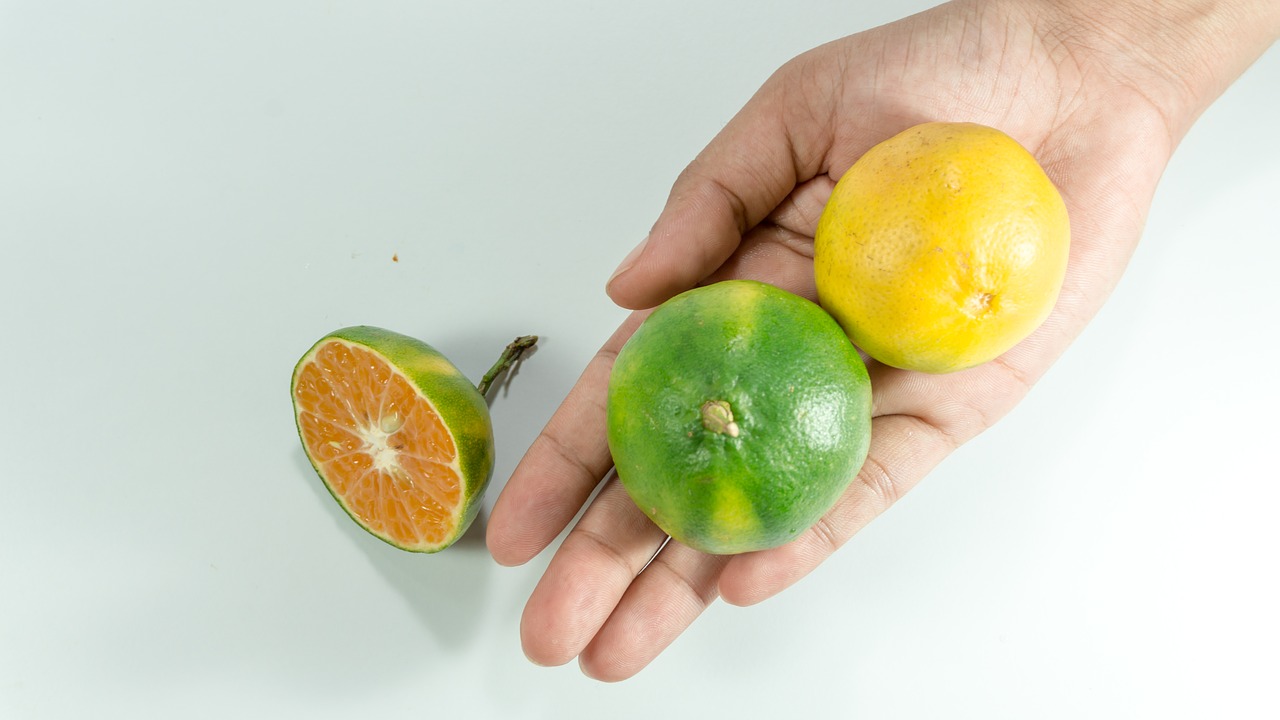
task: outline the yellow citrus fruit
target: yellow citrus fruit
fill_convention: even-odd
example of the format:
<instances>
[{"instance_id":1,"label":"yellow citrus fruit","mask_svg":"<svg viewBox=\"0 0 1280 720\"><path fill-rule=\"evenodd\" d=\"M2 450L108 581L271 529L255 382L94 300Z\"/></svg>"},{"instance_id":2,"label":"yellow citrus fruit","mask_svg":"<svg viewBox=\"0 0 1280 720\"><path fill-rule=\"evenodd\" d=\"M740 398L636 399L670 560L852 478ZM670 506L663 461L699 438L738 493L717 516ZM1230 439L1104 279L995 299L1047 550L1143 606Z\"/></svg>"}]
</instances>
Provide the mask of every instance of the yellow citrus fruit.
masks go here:
<instances>
[{"instance_id":1,"label":"yellow citrus fruit","mask_svg":"<svg viewBox=\"0 0 1280 720\"><path fill-rule=\"evenodd\" d=\"M1069 250L1069 226L1066 208L1058 191L1031 154L1002 131L976 124L935 122L915 126L879 144L862 156L837 183L820 219L815 236L815 279L820 303L868 355L890 366L934 373L952 372L984 363L1006 352L1041 324L1054 306L1065 274Z\"/></svg>"}]
</instances>

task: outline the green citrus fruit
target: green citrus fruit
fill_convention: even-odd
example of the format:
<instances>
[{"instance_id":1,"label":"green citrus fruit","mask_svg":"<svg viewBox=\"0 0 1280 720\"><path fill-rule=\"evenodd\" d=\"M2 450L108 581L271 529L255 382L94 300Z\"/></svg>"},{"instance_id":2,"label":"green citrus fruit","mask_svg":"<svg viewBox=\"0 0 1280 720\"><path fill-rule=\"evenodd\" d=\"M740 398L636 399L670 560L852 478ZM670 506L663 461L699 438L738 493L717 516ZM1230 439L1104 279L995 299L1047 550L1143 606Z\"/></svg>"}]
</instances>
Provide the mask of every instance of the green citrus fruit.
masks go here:
<instances>
[{"instance_id":1,"label":"green citrus fruit","mask_svg":"<svg viewBox=\"0 0 1280 720\"><path fill-rule=\"evenodd\" d=\"M383 329L361 326L334 331L315 344L298 362L293 373L292 395L298 431L307 457L335 499L360 526L393 546L416 552L437 552L453 543L474 519L494 465L493 430L485 397L446 357L424 342Z\"/></svg>"},{"instance_id":2,"label":"green citrus fruit","mask_svg":"<svg viewBox=\"0 0 1280 720\"><path fill-rule=\"evenodd\" d=\"M814 303L769 285L752 281L728 281L684 292L661 305L642 323L617 356L610 379L607 408L609 445L620 480L640 509L675 540L708 553L726 554L765 549L784 544L815 523L836 501L865 461L870 439L871 389L865 365L837 323Z\"/></svg>"},{"instance_id":3,"label":"green citrus fruit","mask_svg":"<svg viewBox=\"0 0 1280 720\"><path fill-rule=\"evenodd\" d=\"M1069 225L1065 203L1034 157L1008 135L980 124L936 122L916 126L871 148L838 180L815 232L815 278L820 304L838 320L855 344L880 362L902 368L941 374L974 366L1001 355L1037 328L1055 305L1066 271L1069 249Z\"/></svg>"}]
</instances>

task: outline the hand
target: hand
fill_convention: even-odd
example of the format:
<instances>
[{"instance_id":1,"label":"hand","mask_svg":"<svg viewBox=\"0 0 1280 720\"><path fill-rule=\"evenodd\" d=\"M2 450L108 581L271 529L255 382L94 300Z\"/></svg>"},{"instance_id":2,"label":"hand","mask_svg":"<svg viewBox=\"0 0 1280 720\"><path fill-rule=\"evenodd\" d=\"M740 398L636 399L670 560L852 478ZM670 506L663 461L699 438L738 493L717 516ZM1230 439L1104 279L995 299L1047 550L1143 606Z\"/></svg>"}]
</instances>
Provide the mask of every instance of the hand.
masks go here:
<instances>
[{"instance_id":1,"label":"hand","mask_svg":"<svg viewBox=\"0 0 1280 720\"><path fill-rule=\"evenodd\" d=\"M1113 289L1138 241L1156 184L1174 148L1200 111L1270 43L1280 23L1266 2L1243 3L1230 18L1189 5L1154 8L1105 2L1090 7L1019 0L958 2L817 48L784 65L679 177L650 237L623 262L607 288L612 299L628 308L647 308L695 285L733 278L756 278L813 299L812 240L816 222L837 178L869 147L912 125L931 120L973 121L1002 129L1032 151L1061 190L1072 222L1071 261L1058 304L1041 328L1007 354L980 367L946 376L923 375L870 363L875 402L871 450L864 467L835 507L800 538L780 548L730 557L705 555L668 539L635 506L610 472L604 401L612 359L646 314L635 312L605 344L529 450L498 499L488 525L488 547L500 564L522 564L549 545L608 474L609 478L555 555L524 610L521 632L526 654L540 664L562 664L578 656L584 673L602 679L625 679L650 662L718 596L737 606L759 602L796 582L911 488L953 449L991 425L1013 407L1079 333ZM1237 48L1227 55L1211 41L1225 32Z\"/></svg>"}]
</instances>

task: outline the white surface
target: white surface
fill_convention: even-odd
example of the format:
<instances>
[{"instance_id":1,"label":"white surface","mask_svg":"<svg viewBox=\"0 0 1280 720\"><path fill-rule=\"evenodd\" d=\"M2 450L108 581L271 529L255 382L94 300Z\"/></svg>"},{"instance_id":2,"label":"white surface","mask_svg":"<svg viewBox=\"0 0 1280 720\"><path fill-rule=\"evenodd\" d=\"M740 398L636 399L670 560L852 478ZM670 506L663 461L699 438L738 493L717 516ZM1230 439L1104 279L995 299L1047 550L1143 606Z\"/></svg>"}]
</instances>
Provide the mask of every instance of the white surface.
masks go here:
<instances>
[{"instance_id":1,"label":"white surface","mask_svg":"<svg viewBox=\"0 0 1280 720\"><path fill-rule=\"evenodd\" d=\"M550 553L517 570L495 566L476 531L441 556L404 555L357 530L326 495L301 454L292 425L286 382L295 359L324 332L353 323L376 324L424 337L476 377L515 334L541 333L543 346L494 408L500 452L491 499L589 357L624 315L602 295L604 278L651 224L675 175L780 62L820 42L897 18L926 5L907 3L589 3L197 3L0 2L0 305L6 337L0 357L0 583L0 718L441 717L528 718L773 717L1013 718L1276 717L1280 472L1276 471L1277 330L1280 56L1274 48L1200 120L1170 165L1130 272L1096 321L1013 415L947 460L925 483L800 585L757 608L714 607L639 677L619 685L598 685L571 667L538 669L521 656L519 613Z\"/></svg>"}]
</instances>

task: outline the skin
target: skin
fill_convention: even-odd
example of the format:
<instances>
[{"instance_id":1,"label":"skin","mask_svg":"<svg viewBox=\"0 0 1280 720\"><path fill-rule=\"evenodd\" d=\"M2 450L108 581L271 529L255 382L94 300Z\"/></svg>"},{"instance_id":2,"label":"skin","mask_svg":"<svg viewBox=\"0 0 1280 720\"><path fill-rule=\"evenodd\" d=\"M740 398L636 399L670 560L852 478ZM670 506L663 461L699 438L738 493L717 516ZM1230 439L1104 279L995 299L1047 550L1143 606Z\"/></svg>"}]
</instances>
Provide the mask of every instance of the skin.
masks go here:
<instances>
[{"instance_id":1,"label":"skin","mask_svg":"<svg viewBox=\"0 0 1280 720\"><path fill-rule=\"evenodd\" d=\"M523 564L548 546L576 515L603 478L606 482L559 548L528 602L520 625L524 651L537 664L558 665L578 658L583 673L603 681L630 678L661 652L717 597L737 606L761 602L798 581L915 485L956 447L980 433L1012 409L1097 312L1116 285L1139 239L1157 183L1174 149L1201 112L1280 35L1280 4L1270 0L1160 2L959 1L816 48L782 66L678 179L648 239L622 263L606 289L615 303L637 310L607 341L526 454L496 502L486 533L490 552L503 565ZM951 375L924 375L870 363L875 403L870 458L836 506L802 537L780 548L729 557L709 556L671 541L639 512L610 472L604 401L612 359L646 314L644 310L694 285L737 277L759 279L813 299L812 235L835 180L868 148L912 125L931 120L972 121L1003 129L1034 154L1065 197L1072 225L1071 258L1062 293L1050 318L1026 340L993 362Z\"/></svg>"}]
</instances>

